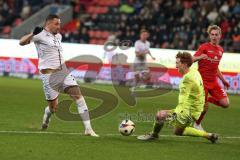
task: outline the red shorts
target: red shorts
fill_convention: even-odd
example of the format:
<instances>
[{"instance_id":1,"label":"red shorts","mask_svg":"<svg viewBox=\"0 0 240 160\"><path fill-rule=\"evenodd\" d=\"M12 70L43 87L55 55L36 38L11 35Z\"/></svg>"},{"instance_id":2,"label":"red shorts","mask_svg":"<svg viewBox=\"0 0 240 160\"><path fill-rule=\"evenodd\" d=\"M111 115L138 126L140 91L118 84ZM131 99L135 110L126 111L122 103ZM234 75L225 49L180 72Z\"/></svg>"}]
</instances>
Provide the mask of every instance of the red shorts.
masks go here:
<instances>
[{"instance_id":1,"label":"red shorts","mask_svg":"<svg viewBox=\"0 0 240 160\"><path fill-rule=\"evenodd\" d=\"M204 83L205 97L205 101L207 101L208 95L208 93L214 98L218 101L222 99L227 97L227 95L224 89L220 86L218 82L214 82L216 83L207 83L209 84Z\"/></svg>"}]
</instances>

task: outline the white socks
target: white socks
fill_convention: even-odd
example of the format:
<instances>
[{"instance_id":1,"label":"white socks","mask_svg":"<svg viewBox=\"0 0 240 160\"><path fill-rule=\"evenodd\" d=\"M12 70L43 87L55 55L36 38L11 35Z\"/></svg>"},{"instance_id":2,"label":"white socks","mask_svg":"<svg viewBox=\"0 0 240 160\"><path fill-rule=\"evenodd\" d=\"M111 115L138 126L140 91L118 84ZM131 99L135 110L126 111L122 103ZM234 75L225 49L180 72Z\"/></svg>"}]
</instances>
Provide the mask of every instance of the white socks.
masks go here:
<instances>
[{"instance_id":1,"label":"white socks","mask_svg":"<svg viewBox=\"0 0 240 160\"><path fill-rule=\"evenodd\" d=\"M52 114L52 113L49 108L48 105L45 109L45 110L43 118L43 124L48 124L50 120L50 118Z\"/></svg>"},{"instance_id":2,"label":"white socks","mask_svg":"<svg viewBox=\"0 0 240 160\"><path fill-rule=\"evenodd\" d=\"M79 113L81 117L86 130L92 130L91 123L90 124L90 119L89 115L88 108L85 101L83 96L81 96L81 98L76 101L78 112ZM53 113L51 112L49 107L47 106L45 109L44 115L43 118L43 122L41 123L45 124L48 124L50 120L51 116Z\"/></svg>"},{"instance_id":3,"label":"white socks","mask_svg":"<svg viewBox=\"0 0 240 160\"><path fill-rule=\"evenodd\" d=\"M90 119L87 105L86 104L85 100L83 96L80 97L82 98L79 98L76 102L78 111L82 119L83 123L85 127L85 129L92 129L90 121Z\"/></svg>"}]
</instances>

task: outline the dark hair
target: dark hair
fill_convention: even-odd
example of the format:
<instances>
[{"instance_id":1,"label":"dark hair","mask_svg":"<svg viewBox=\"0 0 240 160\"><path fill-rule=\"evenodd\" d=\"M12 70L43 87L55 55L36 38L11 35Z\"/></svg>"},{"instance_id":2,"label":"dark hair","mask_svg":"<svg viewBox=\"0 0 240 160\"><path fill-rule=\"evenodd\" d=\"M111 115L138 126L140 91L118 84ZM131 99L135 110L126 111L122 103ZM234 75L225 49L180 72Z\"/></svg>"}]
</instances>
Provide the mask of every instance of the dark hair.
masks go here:
<instances>
[{"instance_id":1,"label":"dark hair","mask_svg":"<svg viewBox=\"0 0 240 160\"><path fill-rule=\"evenodd\" d=\"M193 59L191 54L187 52L178 52L178 55L177 53L176 58L179 58L181 63L186 64L187 64L188 67L192 67L191 66L193 62Z\"/></svg>"},{"instance_id":2,"label":"dark hair","mask_svg":"<svg viewBox=\"0 0 240 160\"><path fill-rule=\"evenodd\" d=\"M55 19L55 18L59 19L61 18L57 15L55 14L51 14L47 16L45 20L45 22Z\"/></svg>"}]
</instances>

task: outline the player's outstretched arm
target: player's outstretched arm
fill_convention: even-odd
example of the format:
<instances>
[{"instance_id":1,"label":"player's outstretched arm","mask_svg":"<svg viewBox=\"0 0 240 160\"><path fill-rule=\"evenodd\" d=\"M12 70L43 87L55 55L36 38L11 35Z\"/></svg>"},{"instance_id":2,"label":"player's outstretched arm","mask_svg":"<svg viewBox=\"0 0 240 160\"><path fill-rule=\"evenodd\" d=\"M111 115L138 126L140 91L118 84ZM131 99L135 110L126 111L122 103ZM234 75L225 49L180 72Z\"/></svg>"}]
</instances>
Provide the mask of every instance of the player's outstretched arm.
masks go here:
<instances>
[{"instance_id":1,"label":"player's outstretched arm","mask_svg":"<svg viewBox=\"0 0 240 160\"><path fill-rule=\"evenodd\" d=\"M33 36L34 36L33 33L28 33L30 34L25 35L20 38L19 44L22 46L26 45L30 43Z\"/></svg>"},{"instance_id":2,"label":"player's outstretched arm","mask_svg":"<svg viewBox=\"0 0 240 160\"><path fill-rule=\"evenodd\" d=\"M197 56L193 56L193 62L195 62L199 60Z\"/></svg>"},{"instance_id":3,"label":"player's outstretched arm","mask_svg":"<svg viewBox=\"0 0 240 160\"><path fill-rule=\"evenodd\" d=\"M219 78L223 83L225 88L227 89L231 86L230 85L224 78L220 70L219 69L218 67L217 74Z\"/></svg>"},{"instance_id":4,"label":"player's outstretched arm","mask_svg":"<svg viewBox=\"0 0 240 160\"><path fill-rule=\"evenodd\" d=\"M193 62L199 61L199 60L203 59L207 59L209 57L205 54L201 54L200 56L193 56Z\"/></svg>"},{"instance_id":5,"label":"player's outstretched arm","mask_svg":"<svg viewBox=\"0 0 240 160\"><path fill-rule=\"evenodd\" d=\"M28 33L30 34L24 35L24 36L20 38L20 40L19 44L22 46L26 45L30 43L33 37L34 36L40 33L41 31L42 33L43 28L42 27L38 27L38 26L34 28L33 33Z\"/></svg>"},{"instance_id":6,"label":"player's outstretched arm","mask_svg":"<svg viewBox=\"0 0 240 160\"><path fill-rule=\"evenodd\" d=\"M156 58L152 56L151 52L150 52L148 49L147 54L149 54L154 61Z\"/></svg>"}]
</instances>

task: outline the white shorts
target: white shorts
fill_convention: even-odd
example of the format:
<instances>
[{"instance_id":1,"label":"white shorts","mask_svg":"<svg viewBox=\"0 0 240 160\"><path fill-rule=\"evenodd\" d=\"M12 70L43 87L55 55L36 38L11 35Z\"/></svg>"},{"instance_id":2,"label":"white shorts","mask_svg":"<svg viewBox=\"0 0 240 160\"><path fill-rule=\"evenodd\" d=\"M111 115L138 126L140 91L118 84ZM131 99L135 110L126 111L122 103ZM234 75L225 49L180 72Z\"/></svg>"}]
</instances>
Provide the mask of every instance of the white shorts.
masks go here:
<instances>
[{"instance_id":1,"label":"white shorts","mask_svg":"<svg viewBox=\"0 0 240 160\"><path fill-rule=\"evenodd\" d=\"M59 94L59 92L64 92L64 90L68 87L72 86L76 86L78 85L76 81L72 75L65 69L52 73L48 74L44 74L40 73L40 77L42 80L43 84L43 88L46 99L47 100L53 100L57 98Z\"/></svg>"},{"instance_id":2,"label":"white shorts","mask_svg":"<svg viewBox=\"0 0 240 160\"><path fill-rule=\"evenodd\" d=\"M142 71L149 70L147 66L146 62L134 62L133 66L133 70L134 72L138 72Z\"/></svg>"}]
</instances>

